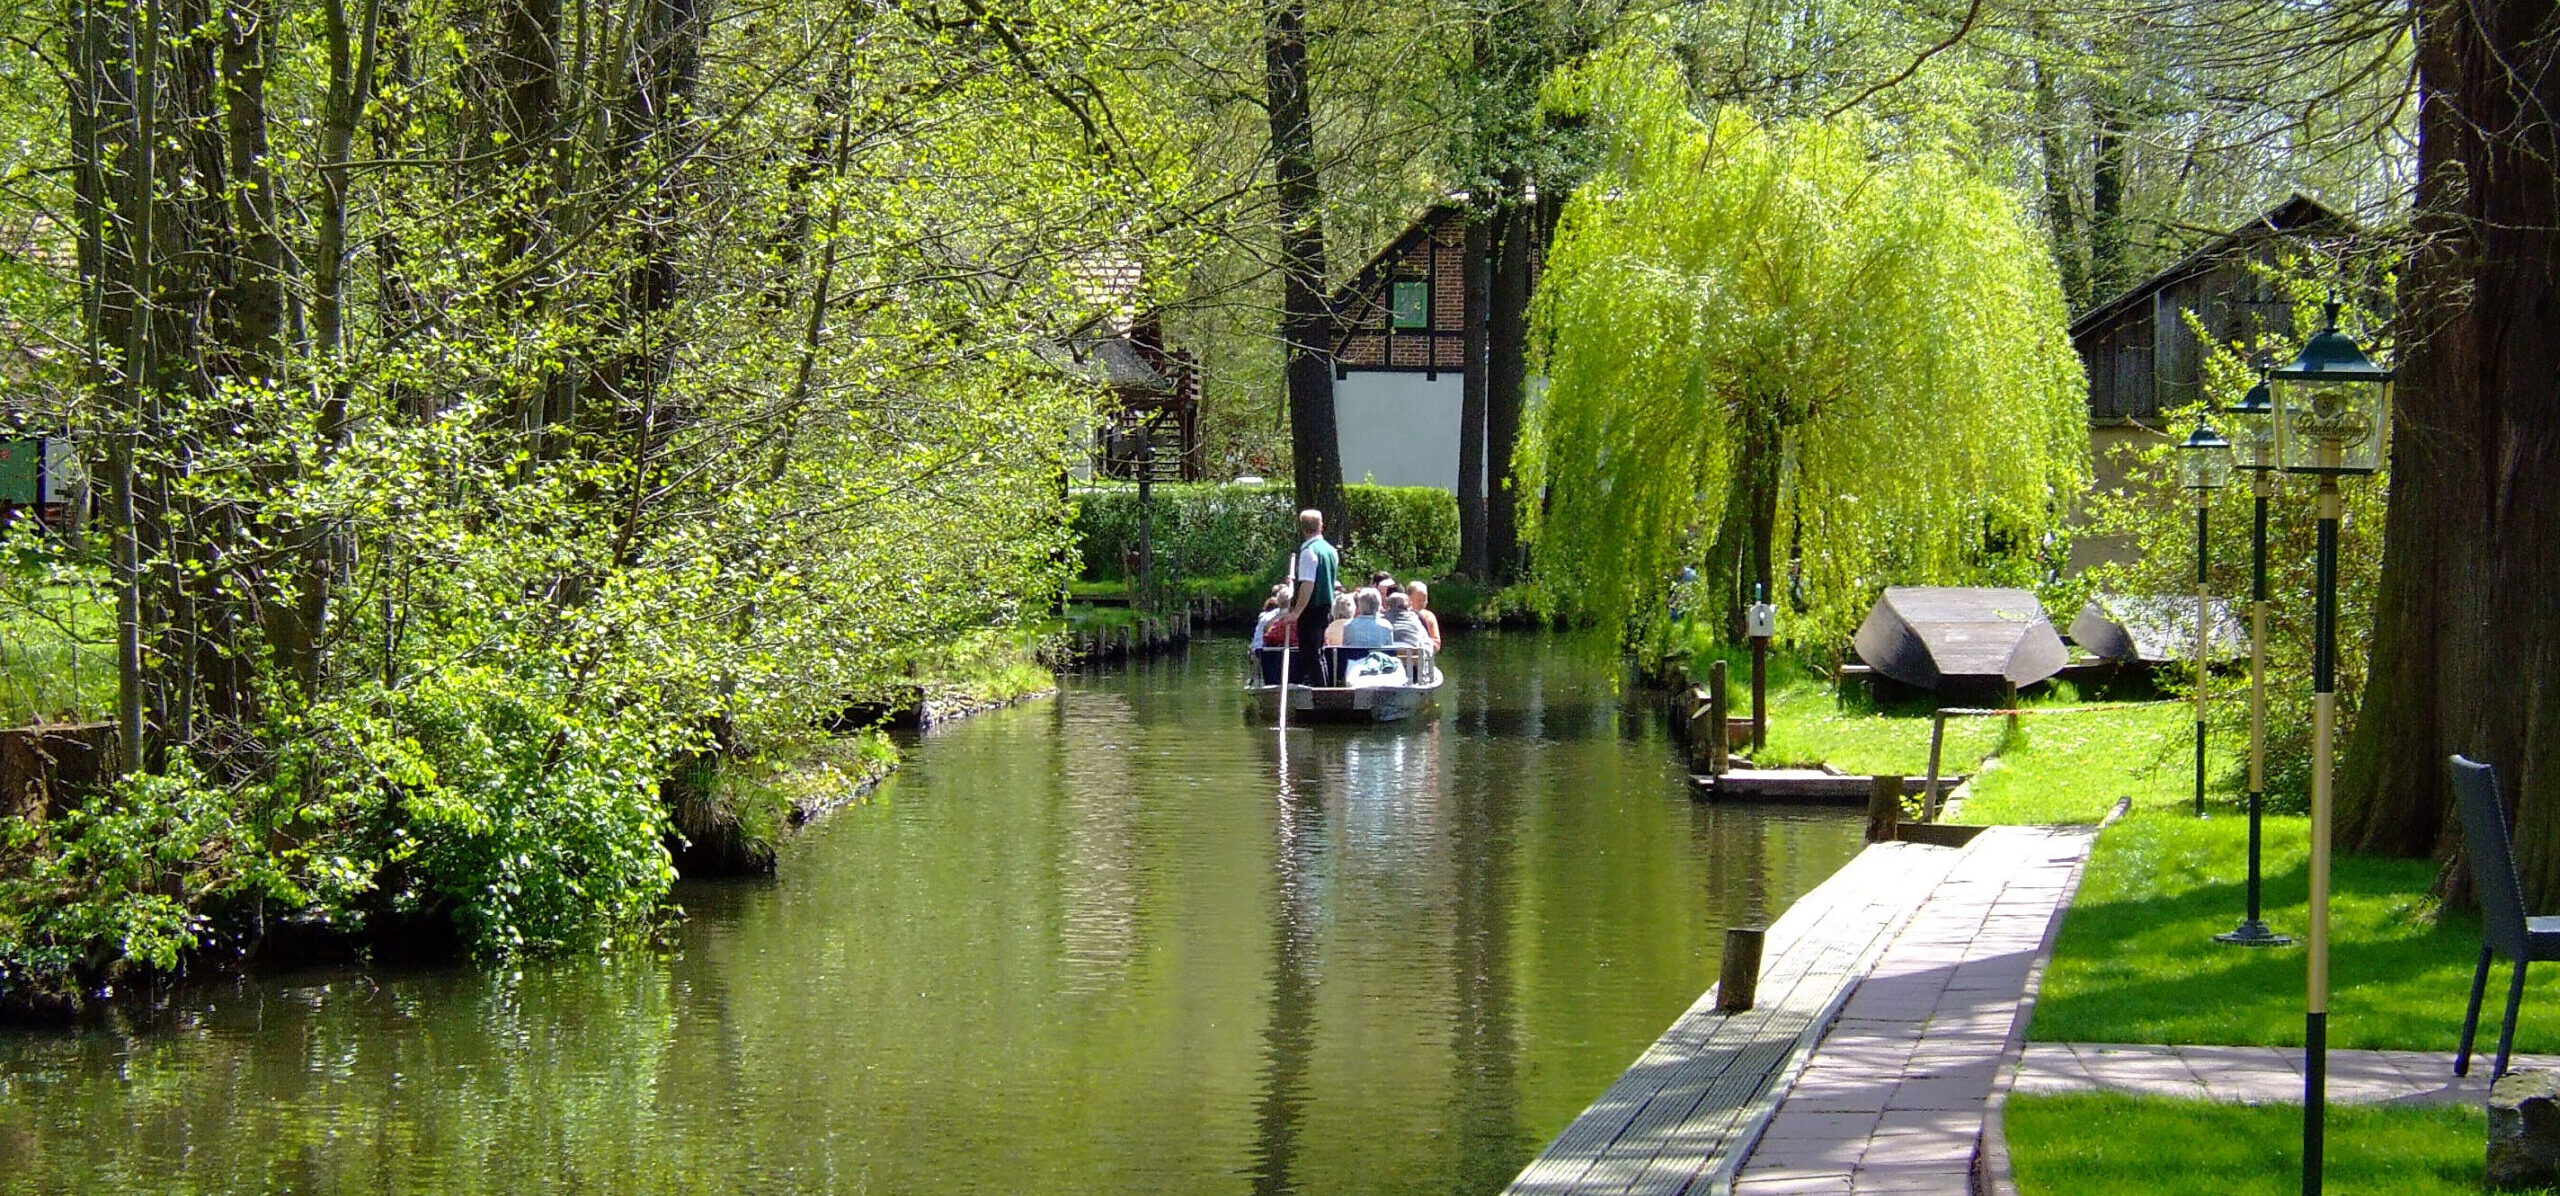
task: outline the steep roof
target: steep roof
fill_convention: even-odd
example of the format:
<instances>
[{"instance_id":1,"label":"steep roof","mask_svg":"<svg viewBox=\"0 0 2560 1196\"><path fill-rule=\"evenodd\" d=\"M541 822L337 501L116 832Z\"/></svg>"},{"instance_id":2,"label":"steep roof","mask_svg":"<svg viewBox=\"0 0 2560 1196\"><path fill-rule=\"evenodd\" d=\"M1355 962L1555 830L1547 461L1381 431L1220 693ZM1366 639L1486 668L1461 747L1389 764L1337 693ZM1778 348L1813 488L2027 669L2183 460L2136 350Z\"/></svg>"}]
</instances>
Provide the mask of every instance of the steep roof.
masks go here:
<instances>
[{"instance_id":1,"label":"steep roof","mask_svg":"<svg viewBox=\"0 0 2560 1196\"><path fill-rule=\"evenodd\" d=\"M2351 234L2361 230L2355 222L2298 191L2283 202L2200 247L2159 272L2076 318L2069 329L2073 339L2109 323L2132 306L2145 302L2162 289L2211 270L2236 252L2274 237L2309 231L2333 231Z\"/></svg>"},{"instance_id":2,"label":"steep roof","mask_svg":"<svg viewBox=\"0 0 2560 1196\"><path fill-rule=\"evenodd\" d=\"M1357 300L1380 283L1389 269L1417 244L1429 238L1441 223L1463 213L1463 195L1428 206L1397 236L1375 254L1357 271L1331 293L1329 310L1337 314L1350 310Z\"/></svg>"}]
</instances>

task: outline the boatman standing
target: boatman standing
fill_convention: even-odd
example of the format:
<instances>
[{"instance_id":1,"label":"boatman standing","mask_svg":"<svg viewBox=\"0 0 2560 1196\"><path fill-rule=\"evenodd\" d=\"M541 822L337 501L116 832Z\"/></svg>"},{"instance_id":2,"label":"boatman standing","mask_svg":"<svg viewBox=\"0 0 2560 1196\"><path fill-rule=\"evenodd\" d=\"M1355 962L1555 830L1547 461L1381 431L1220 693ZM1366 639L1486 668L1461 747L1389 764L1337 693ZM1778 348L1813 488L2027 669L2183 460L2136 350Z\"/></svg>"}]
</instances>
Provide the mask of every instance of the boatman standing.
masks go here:
<instances>
[{"instance_id":1,"label":"boatman standing","mask_svg":"<svg viewBox=\"0 0 2560 1196\"><path fill-rule=\"evenodd\" d=\"M1317 684L1317 645L1323 644L1337 586L1339 564L1337 551L1323 538L1323 512L1314 508L1299 512L1300 546L1293 556L1289 576L1294 595L1286 617L1297 624L1299 651L1292 657L1292 682L1311 685Z\"/></svg>"}]
</instances>

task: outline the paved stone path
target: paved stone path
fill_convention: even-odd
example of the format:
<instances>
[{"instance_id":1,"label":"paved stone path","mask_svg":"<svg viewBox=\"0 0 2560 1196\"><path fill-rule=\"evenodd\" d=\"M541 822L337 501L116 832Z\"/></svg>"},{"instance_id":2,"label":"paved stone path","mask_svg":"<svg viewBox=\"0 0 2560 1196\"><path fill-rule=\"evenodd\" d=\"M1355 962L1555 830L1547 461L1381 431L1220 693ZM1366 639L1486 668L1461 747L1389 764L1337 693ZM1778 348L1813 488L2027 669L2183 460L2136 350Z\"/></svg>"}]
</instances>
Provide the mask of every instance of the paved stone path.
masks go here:
<instances>
[{"instance_id":1,"label":"paved stone path","mask_svg":"<svg viewBox=\"0 0 2560 1196\"><path fill-rule=\"evenodd\" d=\"M2245 1104L2300 1103L2303 1095L2303 1055L2299 1048L2032 1043L2026 1046L2012 1092L2023 1094L2099 1091ZM2452 1076L2452 1052L2332 1050L2328 1057L2327 1098L2336 1103L2416 1104L2486 1102L2494 1053L2475 1053L2469 1077ZM2515 1055L2511 1069L2560 1067L2560 1057Z\"/></svg>"},{"instance_id":2,"label":"paved stone path","mask_svg":"<svg viewBox=\"0 0 2560 1196\"><path fill-rule=\"evenodd\" d=\"M1963 864L1936 888L1895 937L1848 1001L1745 1162L1733 1191L1742 1196L1826 1193L1970 1192L1987 1108L2019 1050L2023 1019L2049 938L2096 835L2095 827L1992 827L1974 841Z\"/></svg>"},{"instance_id":3,"label":"paved stone path","mask_svg":"<svg viewBox=\"0 0 2560 1196\"><path fill-rule=\"evenodd\" d=\"M1970 853L1912 842L1871 845L1825 882L1793 904L1768 930L1756 1006L1740 1014L1720 1013L1711 989L1515 1179L1505 1196L1668 1196L1713 1190L1730 1178L1754 1131L1773 1113L1791 1075L1898 932Z\"/></svg>"}]
</instances>

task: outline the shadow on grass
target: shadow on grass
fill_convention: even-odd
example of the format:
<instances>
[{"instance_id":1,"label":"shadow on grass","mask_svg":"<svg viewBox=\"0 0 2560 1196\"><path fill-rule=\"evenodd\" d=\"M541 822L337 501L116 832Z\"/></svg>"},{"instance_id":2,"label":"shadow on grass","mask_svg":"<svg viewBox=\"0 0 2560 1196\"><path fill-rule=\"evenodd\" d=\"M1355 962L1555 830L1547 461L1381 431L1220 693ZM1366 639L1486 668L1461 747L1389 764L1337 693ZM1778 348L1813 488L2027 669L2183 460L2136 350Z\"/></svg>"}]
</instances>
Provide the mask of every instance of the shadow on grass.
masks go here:
<instances>
[{"instance_id":1,"label":"shadow on grass","mask_svg":"<svg viewBox=\"0 0 2560 1196\"><path fill-rule=\"evenodd\" d=\"M2246 819L2149 812L2132 817L2102 835L2078 895L2067 915L2029 1033L2042 1041L2296 1045L2303 1043L2304 948L2237 948L2213 942L2213 935L2232 929L2245 911ZM2339 855L2333 868L2331 1045L2338 1049L2453 1050L2480 941L2480 920L2469 911L2440 912L2427 894L2437 875L2433 862ZM2301 938L2308 921L2307 819L2287 817L2266 820L2265 918L2274 930ZM2560 1048L2560 968L2545 968L2530 980L2516 1040L2519 1053ZM2494 973L2483 1044L2492 1048L2505 982L2503 968Z\"/></svg>"}]
</instances>

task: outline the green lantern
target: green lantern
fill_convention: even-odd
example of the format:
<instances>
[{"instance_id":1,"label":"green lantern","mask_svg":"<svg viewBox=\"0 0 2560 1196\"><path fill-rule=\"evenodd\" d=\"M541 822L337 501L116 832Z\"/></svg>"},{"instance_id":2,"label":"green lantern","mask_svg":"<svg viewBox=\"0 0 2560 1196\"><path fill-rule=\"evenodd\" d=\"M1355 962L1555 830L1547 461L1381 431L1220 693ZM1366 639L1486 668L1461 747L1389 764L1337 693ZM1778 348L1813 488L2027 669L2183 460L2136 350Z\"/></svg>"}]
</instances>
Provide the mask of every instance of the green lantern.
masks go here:
<instances>
[{"instance_id":1,"label":"green lantern","mask_svg":"<svg viewBox=\"0 0 2560 1196\"><path fill-rule=\"evenodd\" d=\"M2232 445L2201 418L2191 434L2179 444L2179 474L2181 487L2193 492L2200 503L2212 491L2229 483L2233 466Z\"/></svg>"},{"instance_id":2,"label":"green lantern","mask_svg":"<svg viewBox=\"0 0 2560 1196\"><path fill-rule=\"evenodd\" d=\"M2257 472L2273 471L2281 467L2276 448L2276 426L2274 402L2269 384L2263 375L2237 406L2226 411L2226 422L2231 426L2234 437L2234 464L2239 469Z\"/></svg>"},{"instance_id":3,"label":"green lantern","mask_svg":"<svg viewBox=\"0 0 2560 1196\"><path fill-rule=\"evenodd\" d=\"M2270 373L2275 429L2275 452L2282 470L2302 474L2368 475L2383 464L2394 372L2375 365L2356 342L2337 329L2337 302L2327 305L2327 328L2310 339L2294 362Z\"/></svg>"}]
</instances>

